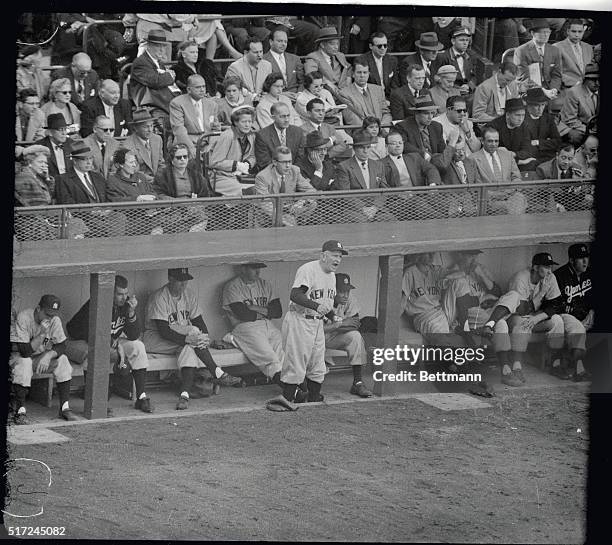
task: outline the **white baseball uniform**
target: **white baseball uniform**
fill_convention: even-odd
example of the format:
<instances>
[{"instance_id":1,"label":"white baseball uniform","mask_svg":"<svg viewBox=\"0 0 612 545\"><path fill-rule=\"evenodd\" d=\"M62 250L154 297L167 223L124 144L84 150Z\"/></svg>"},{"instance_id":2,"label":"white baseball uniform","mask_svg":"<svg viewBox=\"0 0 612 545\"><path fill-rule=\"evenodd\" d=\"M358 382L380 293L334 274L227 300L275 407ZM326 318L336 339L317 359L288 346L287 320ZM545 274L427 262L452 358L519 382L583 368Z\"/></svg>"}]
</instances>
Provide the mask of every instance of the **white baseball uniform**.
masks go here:
<instances>
[{"instance_id":1,"label":"white baseball uniform","mask_svg":"<svg viewBox=\"0 0 612 545\"><path fill-rule=\"evenodd\" d=\"M197 297L188 287L179 298L172 296L167 285L166 285L152 293L147 301L145 329L143 336L143 341L148 353L169 354L177 354L178 368L187 367L205 367L204 363L198 358L193 347L189 345L179 345L165 339L159 334L155 320L167 321L171 329L183 335L201 331L190 321L202 314Z\"/></svg>"},{"instance_id":2,"label":"white baseball uniform","mask_svg":"<svg viewBox=\"0 0 612 545\"><path fill-rule=\"evenodd\" d=\"M232 311L230 307L231 303L241 303L265 307L273 300L277 298L273 293L271 284L266 279L258 278L253 282L247 283L238 275L226 283L223 289L222 300L222 305L233 328L232 333L235 342L249 360L261 370L267 377L273 377L282 367L283 354L281 333L268 318L258 314L256 321L241 321Z\"/></svg>"},{"instance_id":3,"label":"white baseball uniform","mask_svg":"<svg viewBox=\"0 0 612 545\"><path fill-rule=\"evenodd\" d=\"M326 348L347 350L350 365L365 365L366 361L366 350L364 341L360 332L356 330L345 331L332 328L325 331L325 344ZM358 315L360 311L359 305L351 290L346 304L340 304L334 307L334 314L340 318L350 317Z\"/></svg>"},{"instance_id":4,"label":"white baseball uniform","mask_svg":"<svg viewBox=\"0 0 612 545\"><path fill-rule=\"evenodd\" d=\"M282 324L282 336L284 355L281 374L281 381L290 384L301 384L305 377L315 382L322 383L326 372L325 359L325 337L322 318L316 311L301 306L291 302ZM332 306L336 291L335 273L331 272L327 273L323 271L320 262L315 260L298 267L292 288L307 287L306 296L318 304L327 302Z\"/></svg>"},{"instance_id":5,"label":"white baseball uniform","mask_svg":"<svg viewBox=\"0 0 612 545\"><path fill-rule=\"evenodd\" d=\"M66 338L59 316L54 316L51 321L48 333L40 347L29 357L22 357L18 351L12 350L9 359L9 365L11 369L13 383L29 388L34 371L41 357L47 352L53 349L53 345L64 342ZM29 343L44 330L41 324L36 323L33 309L25 309L18 313L15 320L11 325L10 338L11 343ZM58 383L70 380L72 375L72 368L67 357L63 354L51 360L48 371L53 374Z\"/></svg>"}]
</instances>

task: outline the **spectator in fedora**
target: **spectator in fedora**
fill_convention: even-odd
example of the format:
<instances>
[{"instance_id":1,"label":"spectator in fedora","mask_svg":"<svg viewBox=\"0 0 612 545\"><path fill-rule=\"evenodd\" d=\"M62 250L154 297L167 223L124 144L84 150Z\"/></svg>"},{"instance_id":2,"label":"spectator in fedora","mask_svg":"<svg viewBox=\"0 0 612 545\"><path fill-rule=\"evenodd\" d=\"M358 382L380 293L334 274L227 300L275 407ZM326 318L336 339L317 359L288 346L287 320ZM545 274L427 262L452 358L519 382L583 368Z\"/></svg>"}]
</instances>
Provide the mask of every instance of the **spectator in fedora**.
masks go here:
<instances>
[{"instance_id":1,"label":"spectator in fedora","mask_svg":"<svg viewBox=\"0 0 612 545\"><path fill-rule=\"evenodd\" d=\"M462 95L466 95L472 92L476 87L476 78L472 58L468 50L471 38L471 33L469 29L465 27L460 27L452 31L451 36L451 40L452 46L438 55L437 56L434 63L434 72L440 67L446 65L452 65L457 71L455 82L455 87L459 89Z\"/></svg>"},{"instance_id":2,"label":"spectator in fedora","mask_svg":"<svg viewBox=\"0 0 612 545\"><path fill-rule=\"evenodd\" d=\"M272 73L272 67L271 63L263 58L263 45L260 39L255 38L251 38L245 43L243 56L230 64L226 73L226 77L233 76L239 77L242 81L244 90L248 91L253 102L258 101L261 94L263 85L268 75Z\"/></svg>"},{"instance_id":3,"label":"spectator in fedora","mask_svg":"<svg viewBox=\"0 0 612 545\"><path fill-rule=\"evenodd\" d=\"M19 90L15 130L16 134L16 141L26 141L31 142L43 138L45 134L44 128L46 119L44 114L40 108L40 100L35 90L30 88Z\"/></svg>"},{"instance_id":4,"label":"spectator in fedora","mask_svg":"<svg viewBox=\"0 0 612 545\"><path fill-rule=\"evenodd\" d=\"M420 39L415 41L416 52L408 54L402 61L400 65L400 80L405 81L408 67L414 64L422 66L425 73L425 81L424 88L427 89L433 84L433 76L435 73L436 59L439 53L445 47L439 41L435 32L425 32L420 35ZM446 62L442 64L450 64Z\"/></svg>"},{"instance_id":5,"label":"spectator in fedora","mask_svg":"<svg viewBox=\"0 0 612 545\"><path fill-rule=\"evenodd\" d=\"M537 161L533 154L529 133L524 122L526 113L525 104L521 98L506 100L505 115L497 118L490 125L498 131L499 135L499 146L505 148L510 151L521 171L531 171L535 169Z\"/></svg>"},{"instance_id":6,"label":"spectator in fedora","mask_svg":"<svg viewBox=\"0 0 612 545\"><path fill-rule=\"evenodd\" d=\"M558 132L563 142L568 142L569 131L569 127L561 120L561 113L564 103L564 98L558 97L552 100L551 100L548 106L548 110L554 122Z\"/></svg>"},{"instance_id":7,"label":"spectator in fedora","mask_svg":"<svg viewBox=\"0 0 612 545\"><path fill-rule=\"evenodd\" d=\"M557 129L553 116L545 110L549 100L543 92L541 88L537 87L528 89L526 95L526 108L527 112L524 123L527 130L532 148L532 154L536 159L536 165L553 158L561 143L561 138Z\"/></svg>"},{"instance_id":8,"label":"spectator in fedora","mask_svg":"<svg viewBox=\"0 0 612 545\"><path fill-rule=\"evenodd\" d=\"M315 41L317 45L317 49L307 55L304 64L304 71L306 75L312 72L319 72L322 76L324 86L331 92L334 98L338 98L337 91L351 84L352 69L344 54L339 51L340 41L343 37L339 35L335 27L325 27L320 30L318 38Z\"/></svg>"},{"instance_id":9,"label":"spectator in fedora","mask_svg":"<svg viewBox=\"0 0 612 545\"><path fill-rule=\"evenodd\" d=\"M581 145L587 135L587 127L593 120L597 118L599 110L599 70L598 66L594 64L590 64L585 69L585 75L582 83L573 87L567 91L564 103L561 112L561 120L569 127L569 131L568 135L569 141L575 145Z\"/></svg>"},{"instance_id":10,"label":"spectator in fedora","mask_svg":"<svg viewBox=\"0 0 612 545\"><path fill-rule=\"evenodd\" d=\"M69 168L71 164L70 154L72 145L72 140L68 138L66 121L64 117L61 113L56 113L48 116L45 129L47 135L36 143L44 146L48 148L50 152L48 167L50 176L57 180L60 174L64 174Z\"/></svg>"},{"instance_id":11,"label":"spectator in fedora","mask_svg":"<svg viewBox=\"0 0 612 545\"><path fill-rule=\"evenodd\" d=\"M460 95L460 90L454 87L457 73L457 69L451 65L444 65L439 68L434 77L435 84L429 89L429 93L432 99L438 108L438 113L441 115L445 113L447 108L447 101L450 97Z\"/></svg>"},{"instance_id":12,"label":"spectator in fedora","mask_svg":"<svg viewBox=\"0 0 612 545\"><path fill-rule=\"evenodd\" d=\"M163 146L161 137L153 132L153 126L154 120L150 113L145 109L139 109L133 112L133 120L129 125L133 132L126 139L123 145L127 148L133 151L138 161L140 172L144 174L150 182L152 181L159 168L162 168L165 164L163 156Z\"/></svg>"},{"instance_id":13,"label":"spectator in fedora","mask_svg":"<svg viewBox=\"0 0 612 545\"><path fill-rule=\"evenodd\" d=\"M153 109L152 113L166 120L169 114L169 104L174 97L182 93L175 83L175 71L164 68L164 63L170 60L166 57L168 40L163 30L153 29L147 34L146 48L144 52L134 60L132 66L130 84L130 95L137 107L148 106Z\"/></svg>"},{"instance_id":14,"label":"spectator in fedora","mask_svg":"<svg viewBox=\"0 0 612 545\"><path fill-rule=\"evenodd\" d=\"M519 98L519 87L516 81L517 69L516 65L509 61L500 64L499 67L492 76L476 87L473 98L472 111L473 120L477 122L489 122L505 113L505 105L507 100L513 98Z\"/></svg>"},{"instance_id":15,"label":"spectator in fedora","mask_svg":"<svg viewBox=\"0 0 612 545\"><path fill-rule=\"evenodd\" d=\"M127 136L129 124L132 119L132 108L129 100L120 98L120 92L119 85L114 81L110 79L105 79L100 84L97 96L87 98L81 105L81 136L84 138L93 132L93 127L95 119L100 115L106 115L111 121L111 125L114 129L114 137Z\"/></svg>"},{"instance_id":16,"label":"spectator in fedora","mask_svg":"<svg viewBox=\"0 0 612 545\"><path fill-rule=\"evenodd\" d=\"M532 40L516 48L514 55L514 63L518 68L518 80L530 79L542 87L547 97L551 99L555 97L562 87L562 75L561 70L562 62L560 49L548 44L551 32L550 25L547 19L535 18L530 21L528 27Z\"/></svg>"},{"instance_id":17,"label":"spectator in fedora","mask_svg":"<svg viewBox=\"0 0 612 545\"><path fill-rule=\"evenodd\" d=\"M71 64L55 71L51 75L51 81L65 78L70 81L71 89L70 101L80 109L83 102L87 99L97 95L100 80L96 71L92 69L92 62L90 57L84 52L80 52L73 55Z\"/></svg>"},{"instance_id":18,"label":"spectator in fedora","mask_svg":"<svg viewBox=\"0 0 612 545\"><path fill-rule=\"evenodd\" d=\"M300 170L303 177L310 181L311 185L318 191L323 191L330 190L334 179L334 166L331 160L328 156L328 151L330 148L330 142L329 138L325 138L322 132L314 130L306 134L306 140L304 146L304 155L294 163ZM321 201L320 205L327 204Z\"/></svg>"}]
</instances>

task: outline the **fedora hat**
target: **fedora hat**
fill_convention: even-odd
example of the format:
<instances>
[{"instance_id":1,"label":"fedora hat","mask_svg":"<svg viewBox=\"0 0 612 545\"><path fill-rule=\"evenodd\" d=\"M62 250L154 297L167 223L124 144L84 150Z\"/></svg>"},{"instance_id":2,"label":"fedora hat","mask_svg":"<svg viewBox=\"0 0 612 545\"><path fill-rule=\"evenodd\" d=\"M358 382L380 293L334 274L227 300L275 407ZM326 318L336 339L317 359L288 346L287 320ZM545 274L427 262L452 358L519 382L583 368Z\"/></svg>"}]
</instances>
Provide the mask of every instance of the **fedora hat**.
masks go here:
<instances>
[{"instance_id":1,"label":"fedora hat","mask_svg":"<svg viewBox=\"0 0 612 545\"><path fill-rule=\"evenodd\" d=\"M599 68L598 64L590 63L586 65L585 70L585 78L599 78Z\"/></svg>"},{"instance_id":2,"label":"fedora hat","mask_svg":"<svg viewBox=\"0 0 612 545\"><path fill-rule=\"evenodd\" d=\"M521 98L512 98L507 100L506 99L505 107L505 111L506 113L519 110L525 109L525 105Z\"/></svg>"},{"instance_id":3,"label":"fedora hat","mask_svg":"<svg viewBox=\"0 0 612 545\"><path fill-rule=\"evenodd\" d=\"M438 107L433 101L429 95L417 98L415 101L415 105L409 108L409 110L416 111L429 111L438 110Z\"/></svg>"},{"instance_id":4,"label":"fedora hat","mask_svg":"<svg viewBox=\"0 0 612 545\"><path fill-rule=\"evenodd\" d=\"M148 33L146 40L147 43L168 43L166 36L165 31L160 29L151 29Z\"/></svg>"},{"instance_id":5,"label":"fedora hat","mask_svg":"<svg viewBox=\"0 0 612 545\"><path fill-rule=\"evenodd\" d=\"M327 41L335 39L341 39L344 37L340 35L335 27L325 27L320 30L319 35L315 40L315 44L323 41Z\"/></svg>"},{"instance_id":6,"label":"fedora hat","mask_svg":"<svg viewBox=\"0 0 612 545\"><path fill-rule=\"evenodd\" d=\"M416 47L429 50L438 51L444 49L444 45L439 42L437 34L434 32L426 32L420 34L420 39L415 41Z\"/></svg>"},{"instance_id":7,"label":"fedora hat","mask_svg":"<svg viewBox=\"0 0 612 545\"><path fill-rule=\"evenodd\" d=\"M64 128L68 126L64 117L62 113L55 113L48 115L45 129L51 129L58 130Z\"/></svg>"},{"instance_id":8,"label":"fedora hat","mask_svg":"<svg viewBox=\"0 0 612 545\"><path fill-rule=\"evenodd\" d=\"M355 131L353 135L353 141L352 143L353 147L358 146L364 146L369 145L375 143L375 138L370 133L363 129Z\"/></svg>"},{"instance_id":9,"label":"fedora hat","mask_svg":"<svg viewBox=\"0 0 612 545\"><path fill-rule=\"evenodd\" d=\"M306 141L304 145L305 148L316 148L328 145L330 143L328 138L324 138L320 132L315 130L306 135Z\"/></svg>"},{"instance_id":10,"label":"fedora hat","mask_svg":"<svg viewBox=\"0 0 612 545\"><path fill-rule=\"evenodd\" d=\"M92 152L90 147L82 140L78 140L73 142L70 154L71 157L87 158L92 156Z\"/></svg>"},{"instance_id":11,"label":"fedora hat","mask_svg":"<svg viewBox=\"0 0 612 545\"><path fill-rule=\"evenodd\" d=\"M526 101L528 104L532 104L547 103L550 99L546 96L541 87L534 87L527 90L526 97Z\"/></svg>"},{"instance_id":12,"label":"fedora hat","mask_svg":"<svg viewBox=\"0 0 612 545\"><path fill-rule=\"evenodd\" d=\"M147 122L154 121L154 119L148 110L144 108L138 109L133 112L133 119L129 123L130 125L134 125Z\"/></svg>"},{"instance_id":13,"label":"fedora hat","mask_svg":"<svg viewBox=\"0 0 612 545\"><path fill-rule=\"evenodd\" d=\"M548 19L542 18L534 18L529 21L527 27L530 31L534 31L541 28L549 28L550 30L550 25L548 21Z\"/></svg>"}]
</instances>

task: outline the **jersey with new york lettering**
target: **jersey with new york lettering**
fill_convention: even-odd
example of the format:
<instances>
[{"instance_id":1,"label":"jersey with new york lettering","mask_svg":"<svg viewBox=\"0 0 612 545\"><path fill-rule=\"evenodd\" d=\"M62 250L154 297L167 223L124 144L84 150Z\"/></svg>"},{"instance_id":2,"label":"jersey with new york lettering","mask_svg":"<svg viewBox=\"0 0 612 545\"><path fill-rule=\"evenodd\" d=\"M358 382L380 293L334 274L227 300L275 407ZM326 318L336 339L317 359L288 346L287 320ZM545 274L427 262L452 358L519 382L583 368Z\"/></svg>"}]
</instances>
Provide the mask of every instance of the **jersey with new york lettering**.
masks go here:
<instances>
[{"instance_id":1,"label":"jersey with new york lettering","mask_svg":"<svg viewBox=\"0 0 612 545\"><path fill-rule=\"evenodd\" d=\"M222 307L226 312L233 328L242 321L231 311L230 304L235 303L243 303L247 305L253 305L265 307L276 297L274 297L271 284L266 280L258 277L254 282L248 283L243 280L239 275L226 283L223 289L222 302Z\"/></svg>"},{"instance_id":2,"label":"jersey with new york lettering","mask_svg":"<svg viewBox=\"0 0 612 545\"><path fill-rule=\"evenodd\" d=\"M529 267L516 273L511 279L509 283L509 289L518 292L521 301L532 301L535 312L540 309L544 301L550 301L559 297L561 294L556 278L554 274L549 274L543 279L534 284L531 281L531 273Z\"/></svg>"},{"instance_id":3,"label":"jersey with new york lettering","mask_svg":"<svg viewBox=\"0 0 612 545\"><path fill-rule=\"evenodd\" d=\"M336 281L334 272L324 272L318 260L306 263L298 268L292 288L298 288L302 286L307 286L306 296L310 299L318 304L328 302L333 308L333 301L336 294ZM292 310L302 313L312 314L315 312L310 309L306 309L292 301L289 307Z\"/></svg>"},{"instance_id":4,"label":"jersey with new york lettering","mask_svg":"<svg viewBox=\"0 0 612 545\"><path fill-rule=\"evenodd\" d=\"M167 321L170 326L186 326L191 325L191 321L202 314L197 298L193 292L187 288L180 297L176 298L171 294L167 284L150 295L148 301L146 311L146 329L157 331L157 326L155 320Z\"/></svg>"},{"instance_id":5,"label":"jersey with new york lettering","mask_svg":"<svg viewBox=\"0 0 612 545\"><path fill-rule=\"evenodd\" d=\"M33 309L25 309L18 313L15 321L11 324L10 335L10 341L13 343L30 343L32 339L41 333L43 329L40 323L36 323ZM49 330L42 343L37 350L33 352L33 355L37 355L52 349L54 344L59 344L65 341L66 337L59 316L54 316L51 320Z\"/></svg>"},{"instance_id":6,"label":"jersey with new york lettering","mask_svg":"<svg viewBox=\"0 0 612 545\"><path fill-rule=\"evenodd\" d=\"M440 306L441 284L442 267L438 265L430 265L426 267L425 272L421 271L416 264L407 268L403 275L402 286L402 305L406 313L411 316L423 313Z\"/></svg>"}]
</instances>

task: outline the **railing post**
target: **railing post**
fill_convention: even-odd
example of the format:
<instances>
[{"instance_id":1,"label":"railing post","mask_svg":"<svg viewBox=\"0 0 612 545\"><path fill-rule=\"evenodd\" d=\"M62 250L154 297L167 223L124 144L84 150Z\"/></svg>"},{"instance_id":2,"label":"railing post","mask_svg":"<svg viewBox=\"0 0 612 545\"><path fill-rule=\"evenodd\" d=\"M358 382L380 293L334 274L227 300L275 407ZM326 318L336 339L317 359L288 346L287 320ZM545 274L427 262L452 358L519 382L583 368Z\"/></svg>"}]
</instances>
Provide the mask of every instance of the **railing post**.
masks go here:
<instances>
[{"instance_id":1,"label":"railing post","mask_svg":"<svg viewBox=\"0 0 612 545\"><path fill-rule=\"evenodd\" d=\"M283 203L281 199L280 196L276 195L273 200L273 218L274 216L273 225L275 227L282 227Z\"/></svg>"},{"instance_id":2,"label":"railing post","mask_svg":"<svg viewBox=\"0 0 612 545\"><path fill-rule=\"evenodd\" d=\"M478 215L481 216L485 216L486 214L487 194L487 190L484 186L479 189L479 196Z\"/></svg>"},{"instance_id":3,"label":"railing post","mask_svg":"<svg viewBox=\"0 0 612 545\"><path fill-rule=\"evenodd\" d=\"M68 239L68 229L69 213L67 209L63 208L61 212L60 221L59 239Z\"/></svg>"}]
</instances>

